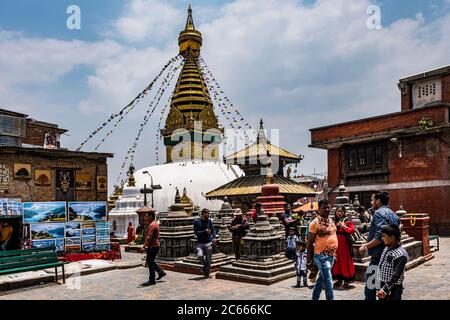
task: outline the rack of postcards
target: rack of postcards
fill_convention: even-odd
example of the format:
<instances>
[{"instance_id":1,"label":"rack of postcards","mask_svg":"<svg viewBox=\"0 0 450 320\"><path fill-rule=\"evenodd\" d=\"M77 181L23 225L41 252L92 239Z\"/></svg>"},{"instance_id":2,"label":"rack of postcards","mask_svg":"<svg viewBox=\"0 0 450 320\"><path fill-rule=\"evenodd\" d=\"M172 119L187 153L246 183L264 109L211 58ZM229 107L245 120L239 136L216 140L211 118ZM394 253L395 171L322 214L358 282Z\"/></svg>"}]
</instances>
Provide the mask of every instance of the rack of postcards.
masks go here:
<instances>
[{"instance_id":1,"label":"rack of postcards","mask_svg":"<svg viewBox=\"0 0 450 320\"><path fill-rule=\"evenodd\" d=\"M107 215L106 202L26 202L22 203L23 209L23 223L27 230L30 246L36 248L54 246L58 252L82 252L105 251L110 250L110 228Z\"/></svg>"}]
</instances>

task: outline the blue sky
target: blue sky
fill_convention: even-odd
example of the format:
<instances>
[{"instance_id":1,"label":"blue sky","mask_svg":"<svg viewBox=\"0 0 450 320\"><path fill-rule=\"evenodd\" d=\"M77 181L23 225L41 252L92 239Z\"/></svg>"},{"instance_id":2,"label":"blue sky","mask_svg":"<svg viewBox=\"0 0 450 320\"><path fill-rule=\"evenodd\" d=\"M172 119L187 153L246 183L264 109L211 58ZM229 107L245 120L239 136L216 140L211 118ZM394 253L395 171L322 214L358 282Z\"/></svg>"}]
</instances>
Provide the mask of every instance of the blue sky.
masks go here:
<instances>
[{"instance_id":1,"label":"blue sky","mask_svg":"<svg viewBox=\"0 0 450 320\"><path fill-rule=\"evenodd\" d=\"M297 169L299 173L326 172L326 152L309 148L310 138L309 128L400 110L400 97L396 84L399 78L449 64L450 41L450 0L411 1L405 0L370 1L366 0L274 1L266 0L206 1L168 0L70 0L1 0L0 5L0 107L26 113L43 121L55 122L71 131L61 139L64 146L74 148L113 112L117 112L151 81L167 60L177 54L177 35L184 25L187 5L191 3L197 28L204 34L203 56L228 96L254 128L263 117L267 128L280 129L280 144L288 150L305 155L305 160ZM145 104L136 108L99 151L116 153L110 163L110 185L116 177L124 157L124 151L133 142L146 108ZM135 163L136 168L155 164L155 136L159 114L150 122L141 139ZM73 3L81 7L81 30L66 29L66 8ZM379 5L381 12L381 30L370 30L366 27L367 7L372 4ZM92 150L96 143L92 142L84 150Z\"/></svg>"}]
</instances>

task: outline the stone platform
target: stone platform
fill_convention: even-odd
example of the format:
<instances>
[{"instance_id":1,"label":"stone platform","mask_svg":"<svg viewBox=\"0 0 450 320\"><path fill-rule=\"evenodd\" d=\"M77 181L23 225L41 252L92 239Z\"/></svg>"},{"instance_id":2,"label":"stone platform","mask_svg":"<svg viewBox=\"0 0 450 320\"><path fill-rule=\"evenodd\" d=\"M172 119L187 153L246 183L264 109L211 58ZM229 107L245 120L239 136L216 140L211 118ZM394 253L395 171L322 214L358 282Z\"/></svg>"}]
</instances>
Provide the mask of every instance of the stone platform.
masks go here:
<instances>
[{"instance_id":1,"label":"stone platform","mask_svg":"<svg viewBox=\"0 0 450 320\"><path fill-rule=\"evenodd\" d=\"M173 271L178 272L182 272L186 273L202 275L202 266L199 261L196 255L191 255L181 261L175 261ZM210 274L218 271L220 267L231 263L236 260L234 258L225 254L221 253L214 253L212 256L212 260L210 270Z\"/></svg>"},{"instance_id":2,"label":"stone platform","mask_svg":"<svg viewBox=\"0 0 450 320\"><path fill-rule=\"evenodd\" d=\"M242 258L229 265L221 267L219 272L216 273L216 278L220 279L251 283L266 285L270 285L277 282L296 276L294 265L294 261L287 259L282 253L268 258L264 258L253 260Z\"/></svg>"}]
</instances>

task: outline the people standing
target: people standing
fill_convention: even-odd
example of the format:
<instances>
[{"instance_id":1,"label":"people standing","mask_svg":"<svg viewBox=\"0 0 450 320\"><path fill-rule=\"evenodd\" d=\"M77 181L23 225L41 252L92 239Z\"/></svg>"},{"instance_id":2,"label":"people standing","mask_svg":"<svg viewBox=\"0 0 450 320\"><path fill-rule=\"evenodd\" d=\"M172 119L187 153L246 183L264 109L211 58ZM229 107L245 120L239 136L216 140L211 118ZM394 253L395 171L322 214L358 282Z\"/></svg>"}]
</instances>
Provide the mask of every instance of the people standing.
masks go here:
<instances>
[{"instance_id":1,"label":"people standing","mask_svg":"<svg viewBox=\"0 0 450 320\"><path fill-rule=\"evenodd\" d=\"M236 260L238 260L243 252L243 242L242 238L246 235L247 230L249 229L249 225L246 220L243 216L241 209L236 209L234 214L234 218L231 223L232 240L233 248L235 255Z\"/></svg>"},{"instance_id":2,"label":"people standing","mask_svg":"<svg viewBox=\"0 0 450 320\"><path fill-rule=\"evenodd\" d=\"M400 245L401 232L398 226L394 224L395 225L384 225L381 231L382 239L385 246L381 256L378 268L377 278L381 285L381 289L376 292L377 297L382 300L401 300L403 290L403 286L405 267L408 260L408 255L404 248Z\"/></svg>"},{"instance_id":3,"label":"people standing","mask_svg":"<svg viewBox=\"0 0 450 320\"><path fill-rule=\"evenodd\" d=\"M298 288L299 288L303 277L303 284L306 288L307 284L307 268L306 266L307 262L306 243L302 241L297 241L296 246L297 246L296 253L296 258L295 269L296 267L297 284L293 287Z\"/></svg>"},{"instance_id":4,"label":"people standing","mask_svg":"<svg viewBox=\"0 0 450 320\"><path fill-rule=\"evenodd\" d=\"M142 284L142 286L156 285L156 280L159 280L163 277L167 275L158 265L155 261L157 255L160 247L159 224L155 220L155 212L149 212L148 214L149 226L148 226L144 244L143 249L147 251L146 262L149 269L149 281ZM158 278L155 279L155 272L159 273L158 274Z\"/></svg>"},{"instance_id":5,"label":"people standing","mask_svg":"<svg viewBox=\"0 0 450 320\"><path fill-rule=\"evenodd\" d=\"M308 221L305 234L305 240L307 241L309 233L309 228L310 224L318 215L319 214L315 211L313 211L311 216Z\"/></svg>"},{"instance_id":6,"label":"people standing","mask_svg":"<svg viewBox=\"0 0 450 320\"><path fill-rule=\"evenodd\" d=\"M299 241L299 237L296 234L296 232L295 227L290 227L288 231L289 233L286 239L286 257L291 260L295 260L296 259L296 255L297 241Z\"/></svg>"},{"instance_id":7,"label":"people standing","mask_svg":"<svg viewBox=\"0 0 450 320\"><path fill-rule=\"evenodd\" d=\"M369 279L374 279L373 275L376 271L380 261L381 255L385 247L384 243L381 239L381 230L384 225L395 225L399 226L400 221L396 214L388 207L389 199L389 194L386 192L377 192L372 195L371 205L374 211L372 219L369 228L369 232L366 245L365 243L360 247L359 252L362 256L366 251L371 257L371 259L365 275L365 300L376 300L376 290L374 280L369 283Z\"/></svg>"},{"instance_id":8,"label":"people standing","mask_svg":"<svg viewBox=\"0 0 450 320\"><path fill-rule=\"evenodd\" d=\"M354 262L352 256L352 245L350 241L350 235L355 233L356 229L353 223L346 216L345 208L341 206L336 209L335 218L335 222L337 230L336 232L338 241L338 247L336 253L336 262L333 267L332 271L333 279L337 280L333 286L338 287L345 289L348 288L350 282L354 280L355 272Z\"/></svg>"},{"instance_id":9,"label":"people standing","mask_svg":"<svg viewBox=\"0 0 450 320\"><path fill-rule=\"evenodd\" d=\"M209 210L205 208L201 212L201 217L194 221L194 231L197 237L197 256L199 260L202 265L202 273L204 274L205 278L209 278L210 269L212 256L212 246L216 241L216 232L214 228L213 224L209 216Z\"/></svg>"},{"instance_id":10,"label":"people standing","mask_svg":"<svg viewBox=\"0 0 450 320\"><path fill-rule=\"evenodd\" d=\"M127 242L128 244L136 240L136 234L132 222L129 222L129 224L127 228Z\"/></svg>"},{"instance_id":11,"label":"people standing","mask_svg":"<svg viewBox=\"0 0 450 320\"><path fill-rule=\"evenodd\" d=\"M4 221L1 225L0 230L0 251L6 251L6 249L11 239L11 238L13 231L13 227L10 225L9 225L8 221Z\"/></svg>"},{"instance_id":12,"label":"people standing","mask_svg":"<svg viewBox=\"0 0 450 320\"><path fill-rule=\"evenodd\" d=\"M281 214L280 219L284 227L285 231L285 237L286 239L289 235L289 229L293 222L291 214L291 209L289 203L285 203L284 206L284 212Z\"/></svg>"},{"instance_id":13,"label":"people standing","mask_svg":"<svg viewBox=\"0 0 450 320\"><path fill-rule=\"evenodd\" d=\"M336 227L333 220L329 216L331 210L331 206L329 200L322 200L318 202L319 210L319 216L312 221L309 227L309 231L307 247L307 265L309 270L314 271L313 262L319 270L319 275L314 287L312 297L313 300L319 300L322 289L325 289L326 300L334 300L333 286L333 282L331 270L335 260L335 256L338 246L338 242L336 234Z\"/></svg>"}]
</instances>

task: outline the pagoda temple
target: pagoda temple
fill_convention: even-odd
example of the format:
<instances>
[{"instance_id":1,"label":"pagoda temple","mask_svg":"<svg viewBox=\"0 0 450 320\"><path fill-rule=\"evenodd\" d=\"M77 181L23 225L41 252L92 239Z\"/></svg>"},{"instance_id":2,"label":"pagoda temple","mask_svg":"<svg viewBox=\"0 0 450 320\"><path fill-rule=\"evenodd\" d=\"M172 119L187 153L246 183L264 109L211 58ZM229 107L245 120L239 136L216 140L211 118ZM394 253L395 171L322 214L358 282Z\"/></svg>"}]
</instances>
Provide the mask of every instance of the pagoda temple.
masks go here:
<instances>
[{"instance_id":1,"label":"pagoda temple","mask_svg":"<svg viewBox=\"0 0 450 320\"><path fill-rule=\"evenodd\" d=\"M226 196L235 206L238 206L246 211L251 208L257 197L261 195L261 189L269 176L271 183L279 185L279 194L283 196L286 202L292 203L303 197L316 196L315 190L309 187L295 181L283 175L283 170L286 165L300 163L303 157L292 153L272 144L268 141L264 131L263 122L261 119L257 138L255 143L237 152L226 157L225 162L229 164L238 164L246 174L205 194L207 199L219 199L223 200ZM272 166L277 168L276 172L271 171ZM267 165L276 163L278 166Z\"/></svg>"}]
</instances>

